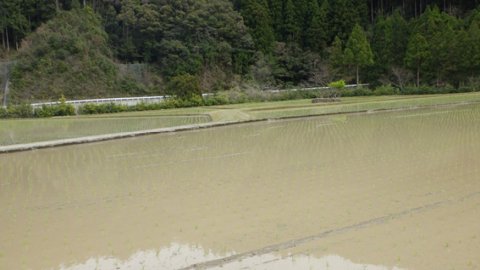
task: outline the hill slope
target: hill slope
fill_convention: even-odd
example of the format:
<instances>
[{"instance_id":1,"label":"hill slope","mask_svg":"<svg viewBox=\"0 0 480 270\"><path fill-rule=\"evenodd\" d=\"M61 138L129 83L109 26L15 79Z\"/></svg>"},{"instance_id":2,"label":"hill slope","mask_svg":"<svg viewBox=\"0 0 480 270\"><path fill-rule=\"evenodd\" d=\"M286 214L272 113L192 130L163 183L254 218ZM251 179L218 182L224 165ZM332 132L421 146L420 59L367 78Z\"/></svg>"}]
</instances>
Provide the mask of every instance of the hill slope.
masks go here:
<instances>
[{"instance_id":1,"label":"hill slope","mask_svg":"<svg viewBox=\"0 0 480 270\"><path fill-rule=\"evenodd\" d=\"M47 100L58 99L62 94L71 99L111 96L115 91L115 85L118 80L118 71L112 59L112 54L109 48L106 34L98 17L92 10L87 8L60 12L56 17L40 27L32 34L26 38L18 55L18 62L12 73L12 90L11 97L12 101L24 100Z\"/></svg>"}]
</instances>

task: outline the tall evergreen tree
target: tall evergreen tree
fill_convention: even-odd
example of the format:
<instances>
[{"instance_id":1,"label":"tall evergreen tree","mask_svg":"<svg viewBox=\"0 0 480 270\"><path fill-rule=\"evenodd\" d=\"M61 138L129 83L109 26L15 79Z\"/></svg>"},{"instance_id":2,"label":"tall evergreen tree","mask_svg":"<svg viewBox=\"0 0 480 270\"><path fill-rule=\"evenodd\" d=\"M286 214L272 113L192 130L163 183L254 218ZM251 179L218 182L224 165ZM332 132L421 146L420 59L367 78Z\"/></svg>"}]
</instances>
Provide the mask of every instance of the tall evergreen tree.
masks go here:
<instances>
[{"instance_id":1,"label":"tall evergreen tree","mask_svg":"<svg viewBox=\"0 0 480 270\"><path fill-rule=\"evenodd\" d=\"M0 24L3 35L1 36L4 40L4 48L8 50L12 48L18 48L20 40L30 31L29 23L22 9L21 2L16 0L2 0L0 3Z\"/></svg>"},{"instance_id":2,"label":"tall evergreen tree","mask_svg":"<svg viewBox=\"0 0 480 270\"><path fill-rule=\"evenodd\" d=\"M330 2L331 4L330 23L329 28L334 36L336 35L340 37L343 42L347 40L355 24L360 24L362 20L359 15L357 1L351 0L336 0Z\"/></svg>"},{"instance_id":3,"label":"tall evergreen tree","mask_svg":"<svg viewBox=\"0 0 480 270\"><path fill-rule=\"evenodd\" d=\"M253 38L257 48L264 53L268 54L272 52L273 48L273 44L275 40L274 32L272 28L272 21L268 10L267 5L265 0L248 0L244 2L244 6L242 9L242 14L245 20L246 25L250 28L251 34Z\"/></svg>"},{"instance_id":4,"label":"tall evergreen tree","mask_svg":"<svg viewBox=\"0 0 480 270\"><path fill-rule=\"evenodd\" d=\"M314 51L319 52L323 52L327 45L328 38L327 29L328 1L324 1L320 8L316 0L312 0L311 6L310 10L312 14L308 30L307 31L307 38L306 43L308 47Z\"/></svg>"},{"instance_id":5,"label":"tall evergreen tree","mask_svg":"<svg viewBox=\"0 0 480 270\"><path fill-rule=\"evenodd\" d=\"M398 66L402 66L404 62L405 54L408 41L410 33L409 26L408 22L404 18L398 10L392 14L389 18L392 26L392 42L391 53L392 61L391 59L392 64Z\"/></svg>"},{"instance_id":6,"label":"tall evergreen tree","mask_svg":"<svg viewBox=\"0 0 480 270\"><path fill-rule=\"evenodd\" d=\"M284 19L283 28L284 40L288 42L295 42L299 40L299 36L300 28L299 30L297 19L296 21L295 7L292 0L286 0L286 2L284 10Z\"/></svg>"},{"instance_id":7,"label":"tall evergreen tree","mask_svg":"<svg viewBox=\"0 0 480 270\"><path fill-rule=\"evenodd\" d=\"M306 46L307 32L310 24L311 18L311 12L310 8L311 2L317 1L317 0L296 0L294 1L295 9L295 20L297 24L297 26L299 30L298 37L298 41L302 48ZM318 6L318 2L317 2L317 6Z\"/></svg>"},{"instance_id":8,"label":"tall evergreen tree","mask_svg":"<svg viewBox=\"0 0 480 270\"><path fill-rule=\"evenodd\" d=\"M468 43L470 46L472 50L471 55L470 69L472 70L472 74L480 74L480 24L478 23L472 23L469 28L468 32L468 36L469 38Z\"/></svg>"},{"instance_id":9,"label":"tall evergreen tree","mask_svg":"<svg viewBox=\"0 0 480 270\"><path fill-rule=\"evenodd\" d=\"M424 36L420 33L415 33L410 39L408 44L405 58L405 62L406 66L416 72L416 85L420 87L420 79L421 71L425 64L425 63L429 58L431 54L429 50L429 45L427 41Z\"/></svg>"},{"instance_id":10,"label":"tall evergreen tree","mask_svg":"<svg viewBox=\"0 0 480 270\"><path fill-rule=\"evenodd\" d=\"M360 25L356 24L354 27L346 45L344 55L344 59L345 63L349 65L354 67L356 72L356 83L360 85L360 81L359 72L360 68L374 63L373 58L373 54L371 48L364 31Z\"/></svg>"},{"instance_id":11,"label":"tall evergreen tree","mask_svg":"<svg viewBox=\"0 0 480 270\"><path fill-rule=\"evenodd\" d=\"M341 72L343 68L344 64L343 43L340 37L336 36L334 40L330 49L329 64L332 71L337 74Z\"/></svg>"},{"instance_id":12,"label":"tall evergreen tree","mask_svg":"<svg viewBox=\"0 0 480 270\"><path fill-rule=\"evenodd\" d=\"M269 2L269 6L270 14L273 26L273 29L275 33L276 40L282 40L283 36L282 30L283 20L283 10L284 0L270 0Z\"/></svg>"}]
</instances>

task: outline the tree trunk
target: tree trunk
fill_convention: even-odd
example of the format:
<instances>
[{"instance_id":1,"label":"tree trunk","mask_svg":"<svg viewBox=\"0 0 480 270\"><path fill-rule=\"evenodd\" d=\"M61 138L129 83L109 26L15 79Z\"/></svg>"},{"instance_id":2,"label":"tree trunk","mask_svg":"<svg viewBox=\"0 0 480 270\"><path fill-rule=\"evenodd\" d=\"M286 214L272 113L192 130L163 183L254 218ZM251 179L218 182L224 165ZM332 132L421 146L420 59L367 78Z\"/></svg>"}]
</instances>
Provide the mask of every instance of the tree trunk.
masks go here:
<instances>
[{"instance_id":1,"label":"tree trunk","mask_svg":"<svg viewBox=\"0 0 480 270\"><path fill-rule=\"evenodd\" d=\"M417 87L420 87L420 67L417 67Z\"/></svg>"},{"instance_id":2,"label":"tree trunk","mask_svg":"<svg viewBox=\"0 0 480 270\"><path fill-rule=\"evenodd\" d=\"M416 0L414 2L414 8L415 18L417 18L417 4Z\"/></svg>"},{"instance_id":3,"label":"tree trunk","mask_svg":"<svg viewBox=\"0 0 480 270\"><path fill-rule=\"evenodd\" d=\"M58 13L60 9L59 4L59 0L55 0L56 8L56 12Z\"/></svg>"},{"instance_id":4,"label":"tree trunk","mask_svg":"<svg viewBox=\"0 0 480 270\"><path fill-rule=\"evenodd\" d=\"M7 47L7 51L10 51L9 37L8 32L8 28L6 28L6 39Z\"/></svg>"},{"instance_id":5,"label":"tree trunk","mask_svg":"<svg viewBox=\"0 0 480 270\"><path fill-rule=\"evenodd\" d=\"M356 69L356 82L358 88L359 83L360 85L359 74L359 67L357 64Z\"/></svg>"},{"instance_id":6,"label":"tree trunk","mask_svg":"<svg viewBox=\"0 0 480 270\"><path fill-rule=\"evenodd\" d=\"M371 22L374 23L374 2L375 1L371 0Z\"/></svg>"},{"instance_id":7,"label":"tree trunk","mask_svg":"<svg viewBox=\"0 0 480 270\"><path fill-rule=\"evenodd\" d=\"M3 101L3 106L6 107L7 107L9 90L9 81L8 74L6 80L5 85Z\"/></svg>"},{"instance_id":8,"label":"tree trunk","mask_svg":"<svg viewBox=\"0 0 480 270\"><path fill-rule=\"evenodd\" d=\"M83 8L87 7L86 6L86 0L83 0Z\"/></svg>"},{"instance_id":9,"label":"tree trunk","mask_svg":"<svg viewBox=\"0 0 480 270\"><path fill-rule=\"evenodd\" d=\"M2 34L1 32L2 36L2 47L4 50L6 45L5 42L5 38L4 31L2 28Z\"/></svg>"}]
</instances>

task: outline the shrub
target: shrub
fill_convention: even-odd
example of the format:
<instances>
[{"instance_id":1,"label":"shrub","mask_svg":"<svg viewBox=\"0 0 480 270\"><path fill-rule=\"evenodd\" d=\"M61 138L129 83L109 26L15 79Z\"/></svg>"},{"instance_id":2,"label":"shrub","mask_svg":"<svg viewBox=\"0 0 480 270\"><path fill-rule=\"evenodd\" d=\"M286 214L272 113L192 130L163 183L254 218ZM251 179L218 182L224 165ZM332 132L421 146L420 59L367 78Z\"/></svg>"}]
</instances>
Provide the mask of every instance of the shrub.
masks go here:
<instances>
[{"instance_id":1,"label":"shrub","mask_svg":"<svg viewBox=\"0 0 480 270\"><path fill-rule=\"evenodd\" d=\"M187 99L181 99L179 100L180 104L180 107L192 107L203 106L204 104L204 102L202 96L196 95L194 95Z\"/></svg>"},{"instance_id":2,"label":"shrub","mask_svg":"<svg viewBox=\"0 0 480 270\"><path fill-rule=\"evenodd\" d=\"M450 86L442 87L421 86L419 87L406 87L402 89L401 94L408 95L416 95L435 94L459 93L458 92L458 90Z\"/></svg>"},{"instance_id":3,"label":"shrub","mask_svg":"<svg viewBox=\"0 0 480 270\"><path fill-rule=\"evenodd\" d=\"M340 81L336 81L329 83L328 87L337 89L341 89L340 90L345 88L346 84L347 83L343 80L338 80Z\"/></svg>"},{"instance_id":4,"label":"shrub","mask_svg":"<svg viewBox=\"0 0 480 270\"><path fill-rule=\"evenodd\" d=\"M7 108L8 117L15 118L30 118L34 117L34 112L32 106L29 104L23 104L19 105L14 105Z\"/></svg>"},{"instance_id":5,"label":"shrub","mask_svg":"<svg viewBox=\"0 0 480 270\"><path fill-rule=\"evenodd\" d=\"M66 101L65 96L64 98L63 94L59 100L59 104L54 106L53 105L54 111L54 116L64 116L75 115L75 107L71 104L67 104Z\"/></svg>"},{"instance_id":6,"label":"shrub","mask_svg":"<svg viewBox=\"0 0 480 270\"><path fill-rule=\"evenodd\" d=\"M342 96L346 97L363 96L371 96L373 93L370 89L366 88L346 88L341 91Z\"/></svg>"},{"instance_id":7,"label":"shrub","mask_svg":"<svg viewBox=\"0 0 480 270\"><path fill-rule=\"evenodd\" d=\"M47 117L60 116L66 116L75 115L75 107L71 104L67 104L65 98L62 94L62 96L59 100L59 104L53 105L44 105L40 108L38 108L34 109L34 116L37 117L43 118Z\"/></svg>"},{"instance_id":8,"label":"shrub","mask_svg":"<svg viewBox=\"0 0 480 270\"><path fill-rule=\"evenodd\" d=\"M104 104L96 104L90 103L84 105L79 108L79 114L100 114L117 113L122 112L131 111L133 107L131 107L124 105L112 103Z\"/></svg>"},{"instance_id":9,"label":"shrub","mask_svg":"<svg viewBox=\"0 0 480 270\"><path fill-rule=\"evenodd\" d=\"M0 118L8 118L8 113L7 109L6 109L2 107L0 107Z\"/></svg>"},{"instance_id":10,"label":"shrub","mask_svg":"<svg viewBox=\"0 0 480 270\"><path fill-rule=\"evenodd\" d=\"M228 96L217 93L218 94L212 95L214 96L209 96L204 99L204 105L208 106L212 106L229 104Z\"/></svg>"},{"instance_id":11,"label":"shrub","mask_svg":"<svg viewBox=\"0 0 480 270\"><path fill-rule=\"evenodd\" d=\"M172 95L182 100L188 100L193 98L196 96L202 96L202 92L198 78L189 74L184 75L179 75L172 78L167 85L166 90L169 95Z\"/></svg>"},{"instance_id":12,"label":"shrub","mask_svg":"<svg viewBox=\"0 0 480 270\"><path fill-rule=\"evenodd\" d=\"M386 95L393 95L398 94L398 89L390 85L383 85L378 87L373 91L373 95L379 96Z\"/></svg>"},{"instance_id":13,"label":"shrub","mask_svg":"<svg viewBox=\"0 0 480 270\"><path fill-rule=\"evenodd\" d=\"M44 118L51 117L55 116L55 110L53 106L48 106L44 105L40 108L38 108L34 110L35 117Z\"/></svg>"},{"instance_id":14,"label":"shrub","mask_svg":"<svg viewBox=\"0 0 480 270\"><path fill-rule=\"evenodd\" d=\"M129 95L137 95L141 94L142 95L146 93L148 91L141 84L137 83L134 79L130 78L122 78L117 84L120 91Z\"/></svg>"}]
</instances>

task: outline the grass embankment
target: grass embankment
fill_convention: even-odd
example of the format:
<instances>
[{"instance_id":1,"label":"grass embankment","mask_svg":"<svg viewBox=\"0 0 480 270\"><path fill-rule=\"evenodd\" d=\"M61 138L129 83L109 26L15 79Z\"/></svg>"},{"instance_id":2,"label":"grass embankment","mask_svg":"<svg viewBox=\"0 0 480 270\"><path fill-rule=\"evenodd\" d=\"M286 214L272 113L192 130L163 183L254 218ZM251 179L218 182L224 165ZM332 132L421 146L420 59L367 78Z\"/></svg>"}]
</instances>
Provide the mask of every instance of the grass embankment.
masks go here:
<instances>
[{"instance_id":1,"label":"grass embankment","mask_svg":"<svg viewBox=\"0 0 480 270\"><path fill-rule=\"evenodd\" d=\"M425 96L391 96L369 97L354 97L344 98L338 103L312 104L310 100L296 100L275 102L253 103L205 107L187 108L155 111L133 112L104 115L33 119L0 120L0 145L8 145L62 139L122 132L126 132L177 126L200 123L211 122L239 121L283 118L349 112L354 112L409 108L450 104L473 103L480 102L480 93L469 93L467 94L435 95Z\"/></svg>"}]
</instances>

